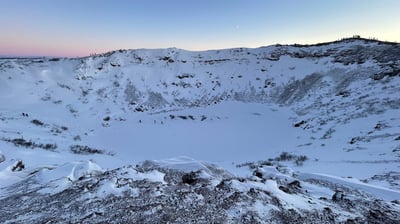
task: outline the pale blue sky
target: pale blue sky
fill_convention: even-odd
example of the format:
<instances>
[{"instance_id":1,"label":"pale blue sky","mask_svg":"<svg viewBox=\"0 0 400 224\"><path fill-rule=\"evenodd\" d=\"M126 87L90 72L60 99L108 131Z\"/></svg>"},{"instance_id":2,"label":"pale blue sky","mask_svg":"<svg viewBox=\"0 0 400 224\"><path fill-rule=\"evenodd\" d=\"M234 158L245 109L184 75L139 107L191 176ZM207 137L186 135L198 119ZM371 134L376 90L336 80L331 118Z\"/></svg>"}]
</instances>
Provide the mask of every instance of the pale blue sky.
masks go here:
<instances>
[{"instance_id":1,"label":"pale blue sky","mask_svg":"<svg viewBox=\"0 0 400 224\"><path fill-rule=\"evenodd\" d=\"M383 40L400 42L400 0L201 0L44 0L0 0L0 55L34 55L79 56L119 49L176 47L191 50L199 50L241 47L256 47L279 43L285 44L300 43L313 43L336 40L358 34L364 37L373 37Z\"/></svg>"}]
</instances>

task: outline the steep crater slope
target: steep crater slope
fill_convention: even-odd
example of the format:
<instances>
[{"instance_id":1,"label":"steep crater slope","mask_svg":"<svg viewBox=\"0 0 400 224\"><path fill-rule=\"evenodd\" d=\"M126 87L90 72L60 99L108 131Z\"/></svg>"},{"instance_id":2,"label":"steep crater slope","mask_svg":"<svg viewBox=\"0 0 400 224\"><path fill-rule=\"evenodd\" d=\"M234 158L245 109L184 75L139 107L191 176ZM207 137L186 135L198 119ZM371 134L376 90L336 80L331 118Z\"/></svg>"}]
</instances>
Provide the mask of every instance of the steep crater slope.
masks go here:
<instances>
[{"instance_id":1,"label":"steep crater slope","mask_svg":"<svg viewBox=\"0 0 400 224\"><path fill-rule=\"evenodd\" d=\"M37 97L44 101L52 101L56 104L68 104L69 100L56 97L62 93L79 100L81 104L94 105L96 101L108 104L118 104L121 110L141 111L159 111L165 109L174 109L182 107L203 106L227 100L233 100L249 102L266 102L287 105L306 103L317 103L323 98L358 96L362 99L370 100L359 92L361 87L367 87L363 92L370 95L376 92L393 97L400 69L399 60L400 47L396 44L360 39L347 39L343 41L317 45L305 46L301 45L287 46L279 45L254 49L237 49L197 52L190 52L178 49L150 50L121 50L100 55L77 59L50 58L24 59L1 59L2 85L3 97L11 97L15 86L24 86L28 91L24 93L31 99ZM385 108L394 107L386 104ZM394 98L392 105L397 102Z\"/></svg>"}]
</instances>

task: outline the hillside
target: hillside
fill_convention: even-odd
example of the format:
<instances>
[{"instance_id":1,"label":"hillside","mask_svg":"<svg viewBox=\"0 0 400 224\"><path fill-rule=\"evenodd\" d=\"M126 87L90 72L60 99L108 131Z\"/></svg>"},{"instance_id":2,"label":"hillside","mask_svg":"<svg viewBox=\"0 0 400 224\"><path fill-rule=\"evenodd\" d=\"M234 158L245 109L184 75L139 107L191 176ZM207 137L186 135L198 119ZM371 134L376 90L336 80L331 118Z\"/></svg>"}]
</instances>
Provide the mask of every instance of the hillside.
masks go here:
<instances>
[{"instance_id":1,"label":"hillside","mask_svg":"<svg viewBox=\"0 0 400 224\"><path fill-rule=\"evenodd\" d=\"M246 223L291 223L295 222L316 223L398 223L400 213L400 44L357 38L350 38L339 41L313 45L277 45L252 49L243 48L194 52L177 49L154 49L122 50L81 58L0 58L0 223L24 222L75 222L98 223L102 222L205 223L215 222Z\"/></svg>"}]
</instances>

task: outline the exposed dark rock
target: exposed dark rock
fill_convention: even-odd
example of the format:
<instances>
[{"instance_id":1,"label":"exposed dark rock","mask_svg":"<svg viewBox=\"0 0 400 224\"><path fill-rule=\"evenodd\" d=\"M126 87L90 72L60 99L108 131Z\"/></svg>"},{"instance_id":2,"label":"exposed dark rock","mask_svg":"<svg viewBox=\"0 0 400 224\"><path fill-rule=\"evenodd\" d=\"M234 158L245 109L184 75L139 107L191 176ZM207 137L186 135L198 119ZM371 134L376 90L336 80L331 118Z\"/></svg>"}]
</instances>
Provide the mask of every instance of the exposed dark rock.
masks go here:
<instances>
[{"instance_id":1,"label":"exposed dark rock","mask_svg":"<svg viewBox=\"0 0 400 224\"><path fill-rule=\"evenodd\" d=\"M298 122L293 125L295 127L300 127L305 124L306 124L306 121L302 120L303 121Z\"/></svg>"},{"instance_id":2,"label":"exposed dark rock","mask_svg":"<svg viewBox=\"0 0 400 224\"><path fill-rule=\"evenodd\" d=\"M44 124L44 123L36 119L32 120L31 119L31 123L32 123L39 126L43 126Z\"/></svg>"},{"instance_id":3,"label":"exposed dark rock","mask_svg":"<svg viewBox=\"0 0 400 224\"><path fill-rule=\"evenodd\" d=\"M296 209L282 205L285 199L276 197L276 192L267 191L251 178L243 180L234 177L222 178L220 172L211 167L207 172L214 181L206 181L199 177L199 171L184 173L176 170L164 168L157 168L149 161L135 167L125 167L90 175L85 175L70 183L65 189L58 192L42 194L43 189L47 192L49 185L38 183L35 174L16 184L7 188L8 194L0 199L0 222L47 223L45 222L61 223L166 223L267 223L290 223L341 223L343 219L350 223L398 223L400 216L400 211L396 210L390 203L354 195L351 202L343 197L344 192L337 191L331 201L318 199L309 194L306 195L300 191L292 191L301 188L301 181L295 180L280 189L291 194L295 193L298 200L308 200L311 207L316 201L321 200L327 206L322 208L318 204L313 210ZM129 177L128 173L140 173L145 176L149 172L161 172L165 174L163 183L149 179L139 179ZM115 189L123 189L122 194L114 194L102 195L102 186L109 186L111 183ZM350 219L344 217L342 211L347 214L351 212L355 216ZM240 188L246 189L247 183L255 186L241 192ZM213 185L218 179L220 184Z\"/></svg>"},{"instance_id":4,"label":"exposed dark rock","mask_svg":"<svg viewBox=\"0 0 400 224\"><path fill-rule=\"evenodd\" d=\"M184 174L182 177L182 182L187 184L192 185L196 184L197 181L198 183L198 174L194 172L189 172L191 173Z\"/></svg>"},{"instance_id":5,"label":"exposed dark rock","mask_svg":"<svg viewBox=\"0 0 400 224\"><path fill-rule=\"evenodd\" d=\"M341 201L344 199L344 192L339 190L337 190L332 197L332 200L336 202Z\"/></svg>"},{"instance_id":6,"label":"exposed dark rock","mask_svg":"<svg viewBox=\"0 0 400 224\"><path fill-rule=\"evenodd\" d=\"M25 169L25 165L24 164L22 161L23 160L18 160L15 165L12 166L11 171L15 172L17 171L21 171Z\"/></svg>"},{"instance_id":7,"label":"exposed dark rock","mask_svg":"<svg viewBox=\"0 0 400 224\"><path fill-rule=\"evenodd\" d=\"M86 155L91 154L103 154L106 152L103 150L94 148L84 145L72 145L71 147L70 145L70 150L75 154L82 154Z\"/></svg>"}]
</instances>

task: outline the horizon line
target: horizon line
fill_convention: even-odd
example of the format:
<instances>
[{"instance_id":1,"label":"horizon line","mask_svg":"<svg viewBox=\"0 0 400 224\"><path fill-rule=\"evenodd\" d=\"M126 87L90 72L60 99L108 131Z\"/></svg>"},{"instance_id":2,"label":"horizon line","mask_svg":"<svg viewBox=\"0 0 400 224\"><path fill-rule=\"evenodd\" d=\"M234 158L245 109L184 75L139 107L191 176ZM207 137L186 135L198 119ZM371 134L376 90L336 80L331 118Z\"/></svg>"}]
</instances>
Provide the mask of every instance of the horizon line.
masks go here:
<instances>
[{"instance_id":1,"label":"horizon line","mask_svg":"<svg viewBox=\"0 0 400 224\"><path fill-rule=\"evenodd\" d=\"M19 55L15 54L0 54L0 59L33 59L38 58L36 59L43 58L83 58L87 57L98 56L118 51L144 50L158 50L173 49L177 49L185 51L195 52L216 51L222 50L241 49L256 49L265 47L276 46L285 46L304 47L319 46L326 45L334 43L337 43L348 40L358 40L371 41L389 44L400 44L400 42L396 41L379 40L378 38L372 37L366 38L359 35L352 35L354 36L340 38L336 40L331 41L327 41L309 44L294 43L288 44L289 43L283 44L279 43L259 46L257 47L238 47L218 48L214 49L194 50L190 50L182 48L175 47L147 48L132 48L118 49L110 50L99 53L91 53L79 56L80 55L74 56L50 55L42 54L44 55L23 54Z\"/></svg>"}]
</instances>

